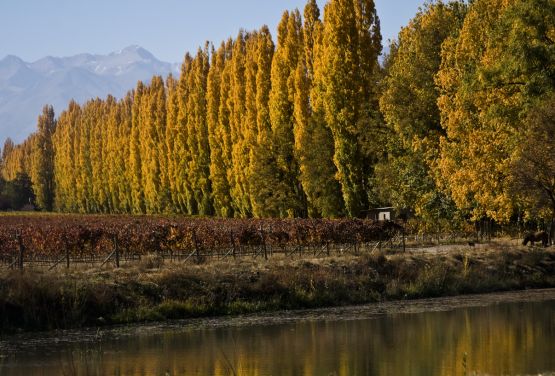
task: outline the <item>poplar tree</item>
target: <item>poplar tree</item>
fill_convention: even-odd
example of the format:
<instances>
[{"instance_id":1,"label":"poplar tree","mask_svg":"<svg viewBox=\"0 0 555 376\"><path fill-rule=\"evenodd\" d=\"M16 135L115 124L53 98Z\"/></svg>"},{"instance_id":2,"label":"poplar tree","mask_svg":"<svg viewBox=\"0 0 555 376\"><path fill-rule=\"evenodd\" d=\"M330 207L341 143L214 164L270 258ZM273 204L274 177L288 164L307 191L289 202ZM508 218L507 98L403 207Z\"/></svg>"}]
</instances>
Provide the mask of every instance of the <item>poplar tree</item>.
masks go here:
<instances>
[{"instance_id":1,"label":"poplar tree","mask_svg":"<svg viewBox=\"0 0 555 376\"><path fill-rule=\"evenodd\" d=\"M211 63L207 79L207 118L208 136L210 151L210 179L212 186L212 194L214 209L217 216L224 217L229 217L231 214L230 208L229 185L227 181L227 173L223 158L223 136L219 116L220 109L221 105L223 72L225 67L227 55L226 50L226 44L223 42L216 52L212 46L211 59Z\"/></svg>"},{"instance_id":2,"label":"poplar tree","mask_svg":"<svg viewBox=\"0 0 555 376\"><path fill-rule=\"evenodd\" d=\"M107 187L107 191L108 195L107 200L107 213L117 213L119 210L119 188L117 184L116 167L118 156L117 148L115 144L116 140L120 141L117 134L118 128L118 122L117 115L119 104L115 99L114 103L106 109L106 129L105 133L106 140L104 158L106 159L104 168L105 176L105 183Z\"/></svg>"},{"instance_id":3,"label":"poplar tree","mask_svg":"<svg viewBox=\"0 0 555 376\"><path fill-rule=\"evenodd\" d=\"M54 156L55 200L56 210L63 211L75 211L79 209L76 200L76 181L77 171L75 166L76 160L75 137L75 133L77 129L81 108L75 101L71 101L66 111L62 112L57 122L56 131L52 137Z\"/></svg>"},{"instance_id":4,"label":"poplar tree","mask_svg":"<svg viewBox=\"0 0 555 376\"><path fill-rule=\"evenodd\" d=\"M193 214L208 215L213 214L213 208L211 198L211 184L209 179L210 173L210 150L208 136L206 95L207 93L207 79L209 67L208 44L204 50L199 49L196 56L192 62L192 70L189 78L188 119L187 123L188 133L188 138L187 145L190 155L188 170L192 193L194 198Z\"/></svg>"},{"instance_id":5,"label":"poplar tree","mask_svg":"<svg viewBox=\"0 0 555 376\"><path fill-rule=\"evenodd\" d=\"M99 98L88 101L85 119L87 124L89 149L88 153L89 169L89 173L87 176L87 188L90 194L87 196L88 204L88 212L94 213L98 213L102 212L104 194L103 177L103 155L102 144L104 131L99 124L104 124L103 113L103 104Z\"/></svg>"},{"instance_id":6,"label":"poplar tree","mask_svg":"<svg viewBox=\"0 0 555 376\"><path fill-rule=\"evenodd\" d=\"M303 39L304 43L304 56L300 60L295 73L295 93L294 112L296 125L295 134L295 152L299 162L299 178L307 198L308 210L308 215L312 217L336 217L342 214L342 201L340 187L335 177L337 170L333 162L334 148L332 134L325 120L323 103L324 85L323 74L322 47L323 25L319 18L320 12L315 0L310 0L305 7L304 14Z\"/></svg>"},{"instance_id":7,"label":"poplar tree","mask_svg":"<svg viewBox=\"0 0 555 376\"><path fill-rule=\"evenodd\" d=\"M76 200L80 212L86 213L91 211L89 204L91 194L91 185L90 178L91 174L90 153L90 138L87 117L89 117L90 107L87 102L82 106L82 110L79 119L79 126L76 133L76 165L77 169L76 184Z\"/></svg>"},{"instance_id":8,"label":"poplar tree","mask_svg":"<svg viewBox=\"0 0 555 376\"><path fill-rule=\"evenodd\" d=\"M2 172L4 172L5 163L13 152L15 148L15 145L13 141L10 137L6 138L6 139L2 148L1 158L1 162Z\"/></svg>"},{"instance_id":9,"label":"poplar tree","mask_svg":"<svg viewBox=\"0 0 555 376\"><path fill-rule=\"evenodd\" d=\"M257 97L257 90L256 79L258 71L258 44L259 36L258 32L252 32L247 35L245 50L245 114L242 123L241 136L241 148L242 152L240 160L242 177L241 178L247 200L249 201L250 215L254 215L251 191L251 155L257 136L257 119L258 111L256 99Z\"/></svg>"},{"instance_id":10,"label":"poplar tree","mask_svg":"<svg viewBox=\"0 0 555 376\"><path fill-rule=\"evenodd\" d=\"M191 76L194 74L193 69L193 59L190 54L186 54L181 71L178 88L178 106L179 108L176 127L176 138L174 144L174 164L178 203L183 209L183 213L190 214L196 214L198 207L192 192L192 183L190 180L189 167L192 158L188 143L190 138L189 134L190 130L188 125L190 113L189 104Z\"/></svg>"},{"instance_id":11,"label":"poplar tree","mask_svg":"<svg viewBox=\"0 0 555 376\"><path fill-rule=\"evenodd\" d=\"M323 55L324 103L326 120L333 134L335 151L334 162L337 168L337 178L340 183L347 213L351 216L360 216L368 206L368 193L370 189L368 175L374 145L369 145L375 104L375 88L372 81L375 76L378 65L377 58L381 50L379 22L372 0L332 0L326 5L324 17Z\"/></svg>"},{"instance_id":12,"label":"poplar tree","mask_svg":"<svg viewBox=\"0 0 555 376\"><path fill-rule=\"evenodd\" d=\"M232 106L230 116L231 165L231 169L228 172L228 179L230 183L231 190L230 191L233 202L235 215L239 217L248 217L252 215L251 210L247 176L248 160L245 156L245 135L243 131L244 127L246 111L246 78L245 74L246 56L246 46L249 35L241 30L234 44L233 49L233 54L231 62L231 100Z\"/></svg>"},{"instance_id":13,"label":"poplar tree","mask_svg":"<svg viewBox=\"0 0 555 376\"><path fill-rule=\"evenodd\" d=\"M269 100L271 85L271 65L275 47L268 27L264 26L259 33L257 42L256 59L257 70L255 79L256 91L255 103L256 107L256 128L253 143L250 149L249 164L250 194L254 217L275 217L279 215L279 208L273 198L278 181L277 167L272 140L272 132L269 109Z\"/></svg>"},{"instance_id":14,"label":"poplar tree","mask_svg":"<svg viewBox=\"0 0 555 376\"><path fill-rule=\"evenodd\" d=\"M69 148L70 142L68 135L68 127L67 122L65 119L66 115L66 111L63 111L60 115L57 121L57 130L52 137L52 142L54 153L54 157L53 161L54 171L55 191L54 194L56 198L56 210L63 210L63 206L70 201L68 195L65 191L67 187L63 183L63 179L69 174L73 173L69 167L70 166L65 165L66 161L70 161L67 158L67 148Z\"/></svg>"},{"instance_id":15,"label":"poplar tree","mask_svg":"<svg viewBox=\"0 0 555 376\"><path fill-rule=\"evenodd\" d=\"M141 105L145 91L145 87L143 83L139 81L135 90L133 101L131 131L129 143L130 144L129 165L129 182L132 200L132 212L136 214L145 214L144 192L142 188L143 184L142 169L141 140L141 130L143 126L141 112Z\"/></svg>"},{"instance_id":16,"label":"poplar tree","mask_svg":"<svg viewBox=\"0 0 555 376\"><path fill-rule=\"evenodd\" d=\"M10 141L6 142L2 155L2 177L9 181L12 181L25 175L26 179L30 179L29 176L33 167L34 154L37 135L36 133L32 133L28 138L18 145L14 145L11 149Z\"/></svg>"},{"instance_id":17,"label":"poplar tree","mask_svg":"<svg viewBox=\"0 0 555 376\"><path fill-rule=\"evenodd\" d=\"M120 175L123 171L119 172L120 150L125 143L126 138L122 137L119 131L121 119L120 114L121 104L115 100L113 104L107 109L106 138L105 160L107 160L105 164L105 179L108 189L108 212L113 213L121 212L121 208L122 204L121 199L119 181Z\"/></svg>"},{"instance_id":18,"label":"poplar tree","mask_svg":"<svg viewBox=\"0 0 555 376\"><path fill-rule=\"evenodd\" d=\"M144 191L145 208L147 213L162 213L167 204L167 199L165 187L166 161L167 154L165 141L166 113L166 106L165 89L163 79L159 76L155 76L148 87L142 100L141 110L142 116L140 147L142 161L141 165L142 187Z\"/></svg>"},{"instance_id":19,"label":"poplar tree","mask_svg":"<svg viewBox=\"0 0 555 376\"><path fill-rule=\"evenodd\" d=\"M180 199L180 183L178 169L178 153L179 121L179 82L170 74L166 80L166 107L167 111L166 122L166 132L165 139L167 156L166 157L167 162L166 173L168 182L169 198L171 202L171 211L181 213L185 213L185 207Z\"/></svg>"},{"instance_id":20,"label":"poplar tree","mask_svg":"<svg viewBox=\"0 0 555 376\"><path fill-rule=\"evenodd\" d=\"M107 100L103 101L98 98L91 102L93 111L93 115L90 120L91 122L91 160L92 178L91 183L93 195L93 212L98 213L103 213L107 211L107 204L108 194L107 190L106 167L108 163L106 152L106 140L107 108L115 104L115 97L108 96Z\"/></svg>"},{"instance_id":21,"label":"poplar tree","mask_svg":"<svg viewBox=\"0 0 555 376\"><path fill-rule=\"evenodd\" d=\"M219 177L213 181L214 199L220 206L221 215L225 217L232 217L238 214L235 207L231 192L233 165L231 133L231 125L233 113L234 103L232 88L233 88L233 58L234 43L232 39L228 39L225 46L225 61L221 75L220 100L218 112L218 124L217 131L215 135L217 144L215 148L221 152L221 160L217 159L213 160L214 173Z\"/></svg>"},{"instance_id":22,"label":"poplar tree","mask_svg":"<svg viewBox=\"0 0 555 376\"><path fill-rule=\"evenodd\" d=\"M8 137L5 141L2 149L0 169L0 178L6 181L13 180L15 176L12 176L13 162L14 157L18 148L15 144L12 139Z\"/></svg>"},{"instance_id":23,"label":"poplar tree","mask_svg":"<svg viewBox=\"0 0 555 376\"><path fill-rule=\"evenodd\" d=\"M132 132L132 120L133 98L133 92L131 91L121 100L117 111L118 135L118 139L122 141L119 148L114 144L116 146L118 153L117 161L114 167L114 172L117 177L117 183L119 194L120 212L124 213L128 213L132 212L133 197L129 187L129 180L127 179L129 167L129 160L131 153L131 148L130 140Z\"/></svg>"},{"instance_id":24,"label":"poplar tree","mask_svg":"<svg viewBox=\"0 0 555 376\"><path fill-rule=\"evenodd\" d=\"M51 106L44 106L41 114L38 119L38 129L33 147L33 160L31 177L33 181L37 204L43 209L47 211L52 211L54 204L54 153L52 143L52 135L55 130L56 124L53 107Z\"/></svg>"},{"instance_id":25,"label":"poplar tree","mask_svg":"<svg viewBox=\"0 0 555 376\"><path fill-rule=\"evenodd\" d=\"M271 82L272 86L269 100L270 116L272 127L272 139L277 167L278 179L278 185L274 187L274 194L272 198L276 202L272 205L277 206L280 217L296 217L305 215L305 196L298 178L299 172L299 167L294 151L295 118L294 117L295 75L299 61L304 56L301 15L296 9L293 13L285 12L278 26L278 43L272 63Z\"/></svg>"}]
</instances>

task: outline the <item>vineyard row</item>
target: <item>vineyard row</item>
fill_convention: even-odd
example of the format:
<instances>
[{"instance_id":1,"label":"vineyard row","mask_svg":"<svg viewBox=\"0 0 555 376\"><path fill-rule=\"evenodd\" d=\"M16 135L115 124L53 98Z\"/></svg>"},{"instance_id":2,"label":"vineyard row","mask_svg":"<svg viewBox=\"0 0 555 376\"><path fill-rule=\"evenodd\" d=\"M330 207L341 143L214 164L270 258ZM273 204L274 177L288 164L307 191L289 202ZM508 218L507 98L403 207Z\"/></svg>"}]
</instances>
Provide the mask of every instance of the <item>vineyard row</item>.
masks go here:
<instances>
[{"instance_id":1,"label":"vineyard row","mask_svg":"<svg viewBox=\"0 0 555 376\"><path fill-rule=\"evenodd\" d=\"M100 260L108 255L124 259L135 259L148 254L155 254L172 259L184 259L193 258L197 260L210 256L242 256L246 255L267 257L274 253L293 254L305 251L317 254L329 254L334 251L340 251L372 242L386 241L401 233L402 227L392 222L378 222L357 219L327 220L323 219L257 220L198 219L162 217L94 216L12 216L0 217L0 260L4 263L13 264L20 253L24 253L26 260L51 262L55 260Z\"/></svg>"}]
</instances>

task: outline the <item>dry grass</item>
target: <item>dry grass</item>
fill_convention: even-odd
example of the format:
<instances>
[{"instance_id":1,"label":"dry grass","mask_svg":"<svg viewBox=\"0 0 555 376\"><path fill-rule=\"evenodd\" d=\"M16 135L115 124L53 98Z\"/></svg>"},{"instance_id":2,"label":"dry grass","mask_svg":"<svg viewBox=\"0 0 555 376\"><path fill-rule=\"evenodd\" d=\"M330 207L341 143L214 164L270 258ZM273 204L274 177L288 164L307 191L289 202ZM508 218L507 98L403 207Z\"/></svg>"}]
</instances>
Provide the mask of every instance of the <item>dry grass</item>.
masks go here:
<instances>
[{"instance_id":1,"label":"dry grass","mask_svg":"<svg viewBox=\"0 0 555 376\"><path fill-rule=\"evenodd\" d=\"M501 241L475 249L465 246L451 248L433 253L420 250L412 252L389 254L378 252L367 253L362 255L294 260L277 256L267 261L256 259L225 260L196 265L165 261L155 256L149 256L137 263L127 264L118 269L81 267L48 272L44 270L28 270L21 274L17 272L3 272L0 276L0 330L49 329L194 317L210 315L223 315L275 310L358 304L391 299L404 299L555 286L555 250L551 249L516 247L510 243Z\"/></svg>"}]
</instances>

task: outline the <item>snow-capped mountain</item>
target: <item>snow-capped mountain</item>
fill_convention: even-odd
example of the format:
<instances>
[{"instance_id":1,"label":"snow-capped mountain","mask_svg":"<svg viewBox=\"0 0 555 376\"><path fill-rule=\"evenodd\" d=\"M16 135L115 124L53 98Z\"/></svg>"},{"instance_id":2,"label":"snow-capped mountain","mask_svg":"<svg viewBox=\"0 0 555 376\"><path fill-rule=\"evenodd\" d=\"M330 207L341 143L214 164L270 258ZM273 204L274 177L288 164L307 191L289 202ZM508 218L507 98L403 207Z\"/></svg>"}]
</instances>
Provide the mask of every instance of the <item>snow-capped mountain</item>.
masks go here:
<instances>
[{"instance_id":1,"label":"snow-capped mountain","mask_svg":"<svg viewBox=\"0 0 555 376\"><path fill-rule=\"evenodd\" d=\"M103 97L109 94L120 97L135 86L138 80L148 81L153 75L165 76L170 73L179 74L179 65L163 62L157 59L148 51L138 46L130 46L122 50L105 55L82 54L62 58L49 56L31 63L26 62L16 56L8 55L0 61L0 147L6 137L10 137L17 143L26 138L36 127L37 118L45 104L52 104L57 114L65 109L72 98L81 104L90 98Z\"/></svg>"}]
</instances>

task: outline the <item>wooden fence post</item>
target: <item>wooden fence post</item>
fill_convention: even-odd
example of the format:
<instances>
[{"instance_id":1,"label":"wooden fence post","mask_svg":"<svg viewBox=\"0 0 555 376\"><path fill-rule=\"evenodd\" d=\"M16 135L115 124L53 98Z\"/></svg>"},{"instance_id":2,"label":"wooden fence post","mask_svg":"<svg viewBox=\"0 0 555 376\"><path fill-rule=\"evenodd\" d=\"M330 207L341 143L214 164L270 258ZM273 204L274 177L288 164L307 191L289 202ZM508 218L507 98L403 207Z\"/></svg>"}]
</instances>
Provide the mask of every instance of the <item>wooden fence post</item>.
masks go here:
<instances>
[{"instance_id":1,"label":"wooden fence post","mask_svg":"<svg viewBox=\"0 0 555 376\"><path fill-rule=\"evenodd\" d=\"M115 259L116 267L119 268L120 266L120 260L119 249L117 239L117 235L114 235L113 240L114 247Z\"/></svg>"},{"instance_id":2,"label":"wooden fence post","mask_svg":"<svg viewBox=\"0 0 555 376\"><path fill-rule=\"evenodd\" d=\"M18 266L19 270L22 271L24 266L24 247L22 239L21 232L17 231L16 233L16 237L18 244L19 251Z\"/></svg>"},{"instance_id":3,"label":"wooden fence post","mask_svg":"<svg viewBox=\"0 0 555 376\"><path fill-rule=\"evenodd\" d=\"M192 236L195 248L197 263L199 263L200 265L201 260L200 251L196 235L196 231L193 227L192 234Z\"/></svg>"},{"instance_id":4,"label":"wooden fence post","mask_svg":"<svg viewBox=\"0 0 555 376\"><path fill-rule=\"evenodd\" d=\"M232 250L233 258L236 259L236 249L233 234L233 230L230 230L230 239L232 247Z\"/></svg>"},{"instance_id":5,"label":"wooden fence post","mask_svg":"<svg viewBox=\"0 0 555 376\"><path fill-rule=\"evenodd\" d=\"M269 249L269 257L273 257L273 255L274 251L272 246L270 244ZM268 231L271 235L273 232L273 230L271 225L268 226L269 231Z\"/></svg>"},{"instance_id":6,"label":"wooden fence post","mask_svg":"<svg viewBox=\"0 0 555 376\"><path fill-rule=\"evenodd\" d=\"M406 248L405 233L405 228L403 225L401 232L402 230L402 242L403 252L406 252Z\"/></svg>"},{"instance_id":7,"label":"wooden fence post","mask_svg":"<svg viewBox=\"0 0 555 376\"><path fill-rule=\"evenodd\" d=\"M262 241L262 245L264 253L264 256L265 260L268 260L267 248L266 246L265 237L262 225L261 223L260 228L260 232Z\"/></svg>"}]
</instances>

